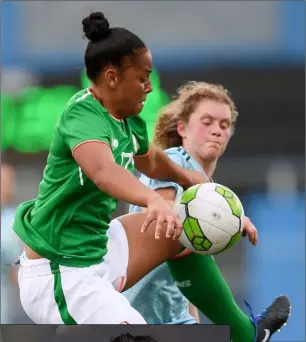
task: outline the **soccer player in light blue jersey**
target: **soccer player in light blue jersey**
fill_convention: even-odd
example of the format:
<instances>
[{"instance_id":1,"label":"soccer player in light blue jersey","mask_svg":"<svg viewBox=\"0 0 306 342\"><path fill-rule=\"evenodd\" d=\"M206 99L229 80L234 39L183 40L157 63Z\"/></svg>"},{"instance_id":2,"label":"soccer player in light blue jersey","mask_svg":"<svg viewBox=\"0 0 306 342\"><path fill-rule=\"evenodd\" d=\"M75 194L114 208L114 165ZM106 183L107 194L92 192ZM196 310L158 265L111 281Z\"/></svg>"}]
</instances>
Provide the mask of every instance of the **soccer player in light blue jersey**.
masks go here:
<instances>
[{"instance_id":1,"label":"soccer player in light blue jersey","mask_svg":"<svg viewBox=\"0 0 306 342\"><path fill-rule=\"evenodd\" d=\"M192 308L183 293L190 294L198 278L205 277L205 286L201 288L203 294L201 311L215 324L231 324L232 340L269 341L270 336L275 332L276 322L281 326L279 313L284 302L284 298L280 297L258 318L247 317L236 304L231 292L216 265L212 256L200 256L202 265L201 272L196 278L189 280L175 281L170 273L171 263L164 263L149 273L140 281L124 293L131 303L143 316L148 324L195 324L199 322L196 308ZM201 171L211 182L219 157L223 154L232 135L238 114L231 98L227 91L221 86L199 82L185 84L178 92L177 98L161 110L155 129L154 143L165 150L166 154L176 163L186 169ZM160 181L141 175L141 182L157 192L172 205L183 191L182 187L174 182ZM247 217L244 223L244 233L253 245L257 244L257 230ZM256 332L255 337L253 328L254 320L263 326ZM145 209L135 206L130 206L130 212L144 211ZM187 263L188 256L183 256ZM244 335L242 339L242 330Z\"/></svg>"},{"instance_id":2,"label":"soccer player in light blue jersey","mask_svg":"<svg viewBox=\"0 0 306 342\"><path fill-rule=\"evenodd\" d=\"M163 148L169 157L176 163L186 169L197 170L203 173L210 180L218 159L226 147L232 132L229 128L236 119L236 113L231 114L223 108L227 104L220 104L216 101L218 89L205 83L194 85L194 89L189 86L182 90L179 98L163 109L156 125L155 144ZM193 324L200 323L197 310L182 294L178 289L169 270L168 265L164 263L151 272L136 285L124 293L134 307L142 313L148 323L153 324ZM176 183L151 179L142 174L140 180L149 187L157 191L166 199L172 201L178 199L184 189ZM186 111L180 99L185 96L185 103L190 101L191 88L195 94L203 92L208 94L199 97L197 109L192 113ZM204 128L213 125L221 132L203 146L198 134L205 134ZM130 212L137 212L143 209L136 206L130 206ZM253 238L255 244L257 238L255 228L251 226ZM187 124L183 125L183 114L185 119L189 117ZM216 125L211 121L217 121ZM147 303L153 303L148 307Z\"/></svg>"},{"instance_id":3,"label":"soccer player in light blue jersey","mask_svg":"<svg viewBox=\"0 0 306 342\"><path fill-rule=\"evenodd\" d=\"M199 319L197 309L191 304L187 300L178 289L175 283L166 263L164 263L145 276L143 279L130 289L123 293L137 310L141 312L149 324L194 324L199 323ZM165 151L170 158L179 165L185 168L204 172L201 166L182 146L165 149ZM149 187L155 190L160 189L165 189L164 191L175 192L175 200L179 197L183 191L182 187L175 183L171 182L163 182L151 179L141 174L140 180ZM134 206L130 206L130 212L136 212L141 211L141 208Z\"/></svg>"}]
</instances>

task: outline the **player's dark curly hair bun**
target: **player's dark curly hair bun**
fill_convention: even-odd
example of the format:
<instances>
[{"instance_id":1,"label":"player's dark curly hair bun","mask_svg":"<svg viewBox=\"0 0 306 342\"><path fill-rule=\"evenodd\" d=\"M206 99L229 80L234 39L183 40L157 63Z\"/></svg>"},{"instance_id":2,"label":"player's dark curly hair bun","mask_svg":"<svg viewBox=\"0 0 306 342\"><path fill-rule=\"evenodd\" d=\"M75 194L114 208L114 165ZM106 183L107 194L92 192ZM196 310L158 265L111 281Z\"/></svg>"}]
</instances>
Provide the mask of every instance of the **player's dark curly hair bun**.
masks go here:
<instances>
[{"instance_id":1,"label":"player's dark curly hair bun","mask_svg":"<svg viewBox=\"0 0 306 342\"><path fill-rule=\"evenodd\" d=\"M148 49L144 43L140 38L130 31L124 28L118 27L112 27L111 29L108 21L101 12L94 12L82 20L84 34L89 40L86 49L84 59L86 67L86 75L92 82L96 82L102 70L107 66L112 65L117 67L121 67L123 59L123 57L134 55L136 50L141 49Z\"/></svg>"},{"instance_id":2,"label":"player's dark curly hair bun","mask_svg":"<svg viewBox=\"0 0 306 342\"><path fill-rule=\"evenodd\" d=\"M109 23L102 12L93 12L87 17L82 20L83 30L85 34L85 35L90 41L95 42L99 41L106 37L109 33L110 32Z\"/></svg>"}]
</instances>

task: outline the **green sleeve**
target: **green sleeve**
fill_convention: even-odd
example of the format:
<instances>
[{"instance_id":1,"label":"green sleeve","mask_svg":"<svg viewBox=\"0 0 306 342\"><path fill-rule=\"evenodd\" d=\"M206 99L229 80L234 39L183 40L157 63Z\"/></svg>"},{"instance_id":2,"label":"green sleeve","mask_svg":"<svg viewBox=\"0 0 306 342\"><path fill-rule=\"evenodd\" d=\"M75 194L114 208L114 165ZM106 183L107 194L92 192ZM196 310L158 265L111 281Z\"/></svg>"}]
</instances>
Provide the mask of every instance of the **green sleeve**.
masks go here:
<instances>
[{"instance_id":1,"label":"green sleeve","mask_svg":"<svg viewBox=\"0 0 306 342\"><path fill-rule=\"evenodd\" d=\"M136 155L143 155L147 153L149 149L149 142L147 129L145 121L139 116L137 116L128 119L134 136L136 140L137 149Z\"/></svg>"},{"instance_id":2,"label":"green sleeve","mask_svg":"<svg viewBox=\"0 0 306 342\"><path fill-rule=\"evenodd\" d=\"M76 146L86 141L101 141L109 145L110 145L110 138L109 129L107 122L104 118L104 113L89 102L85 101L79 101L69 106L64 112L58 123L58 129L60 134L72 152Z\"/></svg>"}]
</instances>

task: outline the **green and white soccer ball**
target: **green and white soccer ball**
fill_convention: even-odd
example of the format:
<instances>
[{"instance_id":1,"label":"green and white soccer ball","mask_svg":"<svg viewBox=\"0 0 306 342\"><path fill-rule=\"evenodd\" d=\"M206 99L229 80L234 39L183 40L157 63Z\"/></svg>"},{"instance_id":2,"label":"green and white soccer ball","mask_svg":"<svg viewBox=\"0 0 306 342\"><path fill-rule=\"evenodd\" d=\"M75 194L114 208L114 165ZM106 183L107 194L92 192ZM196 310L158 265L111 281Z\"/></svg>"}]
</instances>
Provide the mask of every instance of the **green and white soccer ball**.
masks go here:
<instances>
[{"instance_id":1,"label":"green and white soccer ball","mask_svg":"<svg viewBox=\"0 0 306 342\"><path fill-rule=\"evenodd\" d=\"M183 225L183 231L179 240L186 248L196 253L206 255L213 255L229 249L239 240L243 229L244 215L244 209L237 195L230 189L222 185L214 183L206 183L193 186L183 192L179 199L175 202L174 210L178 214Z\"/></svg>"}]
</instances>

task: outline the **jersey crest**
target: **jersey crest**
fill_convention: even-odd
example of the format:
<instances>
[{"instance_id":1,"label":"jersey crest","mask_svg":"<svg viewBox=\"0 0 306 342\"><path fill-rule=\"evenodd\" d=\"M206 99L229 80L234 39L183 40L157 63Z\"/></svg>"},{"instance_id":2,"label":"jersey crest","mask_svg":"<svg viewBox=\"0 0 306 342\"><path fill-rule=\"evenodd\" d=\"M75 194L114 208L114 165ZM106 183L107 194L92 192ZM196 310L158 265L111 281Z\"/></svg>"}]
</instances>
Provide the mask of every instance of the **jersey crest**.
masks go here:
<instances>
[{"instance_id":1,"label":"jersey crest","mask_svg":"<svg viewBox=\"0 0 306 342\"><path fill-rule=\"evenodd\" d=\"M117 148L119 145L119 143L117 139L113 138L112 141L112 146L113 148Z\"/></svg>"}]
</instances>

